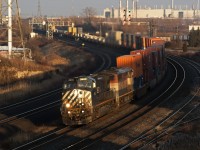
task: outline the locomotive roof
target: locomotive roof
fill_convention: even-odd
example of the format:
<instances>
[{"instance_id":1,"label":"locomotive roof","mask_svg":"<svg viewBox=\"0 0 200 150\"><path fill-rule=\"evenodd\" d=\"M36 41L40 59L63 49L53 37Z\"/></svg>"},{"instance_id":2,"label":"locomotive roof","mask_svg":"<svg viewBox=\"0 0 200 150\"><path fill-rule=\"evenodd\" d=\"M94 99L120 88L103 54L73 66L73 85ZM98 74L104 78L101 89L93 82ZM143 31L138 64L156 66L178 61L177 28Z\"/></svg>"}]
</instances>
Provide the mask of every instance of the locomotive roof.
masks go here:
<instances>
[{"instance_id":1,"label":"locomotive roof","mask_svg":"<svg viewBox=\"0 0 200 150\"><path fill-rule=\"evenodd\" d=\"M132 69L128 67L124 68L110 68L112 69L102 71L102 73L116 74L123 74L127 72L132 71Z\"/></svg>"}]
</instances>

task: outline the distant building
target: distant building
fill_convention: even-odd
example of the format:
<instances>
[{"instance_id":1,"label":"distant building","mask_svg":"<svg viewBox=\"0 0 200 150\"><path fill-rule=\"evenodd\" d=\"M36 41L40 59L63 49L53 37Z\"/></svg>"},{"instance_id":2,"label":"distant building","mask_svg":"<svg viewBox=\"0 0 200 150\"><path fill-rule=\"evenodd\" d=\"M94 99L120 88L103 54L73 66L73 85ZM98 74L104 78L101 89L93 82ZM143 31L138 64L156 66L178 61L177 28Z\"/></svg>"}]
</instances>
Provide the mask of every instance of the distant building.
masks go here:
<instances>
[{"instance_id":1,"label":"distant building","mask_svg":"<svg viewBox=\"0 0 200 150\"><path fill-rule=\"evenodd\" d=\"M198 16L198 11L193 9L182 8L176 9L178 8L173 9L169 8L156 8L144 7L146 8L139 7L139 8L132 10L134 9L129 9L131 17L132 18L177 18L190 19L194 18ZM104 10L104 18L119 18L119 8L107 8L105 9ZM124 10L126 10L126 8L121 8L120 12L120 18L123 18L124 14Z\"/></svg>"},{"instance_id":2,"label":"distant building","mask_svg":"<svg viewBox=\"0 0 200 150\"><path fill-rule=\"evenodd\" d=\"M189 25L189 31L193 30L197 30L200 29L200 25Z\"/></svg>"}]
</instances>

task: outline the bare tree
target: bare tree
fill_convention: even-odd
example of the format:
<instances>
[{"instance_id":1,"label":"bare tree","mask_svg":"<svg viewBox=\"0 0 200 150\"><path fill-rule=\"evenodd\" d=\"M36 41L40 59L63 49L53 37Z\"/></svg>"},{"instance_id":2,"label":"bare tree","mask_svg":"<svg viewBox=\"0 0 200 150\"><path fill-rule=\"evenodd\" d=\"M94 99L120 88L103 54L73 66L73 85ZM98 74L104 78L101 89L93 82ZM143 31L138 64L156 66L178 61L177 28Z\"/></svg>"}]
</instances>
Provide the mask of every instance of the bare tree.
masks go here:
<instances>
[{"instance_id":1,"label":"bare tree","mask_svg":"<svg viewBox=\"0 0 200 150\"><path fill-rule=\"evenodd\" d=\"M96 10L92 7L86 7L84 10L83 8L82 15L86 20L86 22L90 24L92 20L92 18L94 18L96 14L97 16L97 14Z\"/></svg>"}]
</instances>

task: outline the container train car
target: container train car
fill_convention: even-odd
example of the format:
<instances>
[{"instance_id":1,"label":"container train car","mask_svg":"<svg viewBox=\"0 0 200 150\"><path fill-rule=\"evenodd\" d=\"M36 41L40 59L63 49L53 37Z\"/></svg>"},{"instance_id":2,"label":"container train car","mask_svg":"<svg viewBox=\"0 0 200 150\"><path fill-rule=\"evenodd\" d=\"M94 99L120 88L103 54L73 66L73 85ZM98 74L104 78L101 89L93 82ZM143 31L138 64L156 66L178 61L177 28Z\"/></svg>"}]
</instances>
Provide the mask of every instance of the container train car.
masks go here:
<instances>
[{"instance_id":1,"label":"container train car","mask_svg":"<svg viewBox=\"0 0 200 150\"><path fill-rule=\"evenodd\" d=\"M135 98L139 98L145 95L148 91L150 89L156 86L164 76L166 69L165 50L164 43L161 39L157 38L144 38L139 41L143 41L143 49L135 50L130 52L130 55L126 55L118 57L116 61L118 65L114 68L111 68L92 75L75 77L67 80L63 85L62 105L60 109L62 117L63 123L66 125L76 125L87 124L102 116L107 114L134 100Z\"/></svg>"}]
</instances>

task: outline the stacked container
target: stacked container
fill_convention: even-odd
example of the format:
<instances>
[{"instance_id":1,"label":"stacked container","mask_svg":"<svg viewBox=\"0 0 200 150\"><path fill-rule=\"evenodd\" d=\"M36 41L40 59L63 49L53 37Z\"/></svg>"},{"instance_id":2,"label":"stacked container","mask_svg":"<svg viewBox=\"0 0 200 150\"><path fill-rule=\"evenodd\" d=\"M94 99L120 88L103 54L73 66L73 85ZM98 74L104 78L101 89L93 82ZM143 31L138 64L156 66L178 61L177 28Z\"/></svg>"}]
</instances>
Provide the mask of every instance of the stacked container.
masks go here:
<instances>
[{"instance_id":1,"label":"stacked container","mask_svg":"<svg viewBox=\"0 0 200 150\"><path fill-rule=\"evenodd\" d=\"M121 56L117 58L117 67L120 68L125 67L129 67L133 69L134 86L135 90L136 89L142 86L143 84L143 71L142 56L139 52L138 54L132 55L127 55Z\"/></svg>"},{"instance_id":2,"label":"stacked container","mask_svg":"<svg viewBox=\"0 0 200 150\"><path fill-rule=\"evenodd\" d=\"M135 39L135 35L133 34L129 35L131 36L131 41L130 45L131 43L131 48L135 49L136 47Z\"/></svg>"},{"instance_id":3,"label":"stacked container","mask_svg":"<svg viewBox=\"0 0 200 150\"><path fill-rule=\"evenodd\" d=\"M136 35L135 37L135 41L136 45L135 43L136 49L142 49L143 46L142 45L143 41L142 43L142 39L140 35Z\"/></svg>"},{"instance_id":4,"label":"stacked container","mask_svg":"<svg viewBox=\"0 0 200 150\"><path fill-rule=\"evenodd\" d=\"M143 79L144 83L145 83L149 82L151 79L153 74L152 63L152 59L150 55L150 52L147 50L134 50L136 51L131 51L130 53L131 55L135 55L139 53L142 55L143 69L143 73L144 81Z\"/></svg>"},{"instance_id":5,"label":"stacked container","mask_svg":"<svg viewBox=\"0 0 200 150\"><path fill-rule=\"evenodd\" d=\"M124 47L126 47L126 37L125 33L122 33L121 36L121 45Z\"/></svg>"},{"instance_id":6,"label":"stacked container","mask_svg":"<svg viewBox=\"0 0 200 150\"><path fill-rule=\"evenodd\" d=\"M121 37L122 39L122 31L113 31L109 32L107 37L106 38L106 42L108 45L115 46L121 46L122 45L121 41L122 41Z\"/></svg>"}]
</instances>

